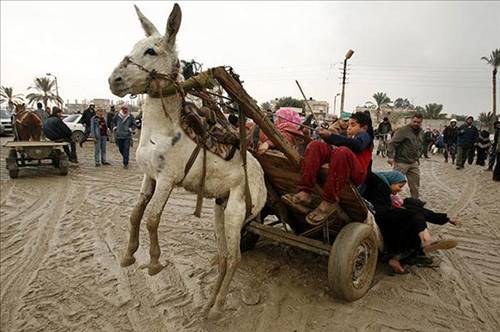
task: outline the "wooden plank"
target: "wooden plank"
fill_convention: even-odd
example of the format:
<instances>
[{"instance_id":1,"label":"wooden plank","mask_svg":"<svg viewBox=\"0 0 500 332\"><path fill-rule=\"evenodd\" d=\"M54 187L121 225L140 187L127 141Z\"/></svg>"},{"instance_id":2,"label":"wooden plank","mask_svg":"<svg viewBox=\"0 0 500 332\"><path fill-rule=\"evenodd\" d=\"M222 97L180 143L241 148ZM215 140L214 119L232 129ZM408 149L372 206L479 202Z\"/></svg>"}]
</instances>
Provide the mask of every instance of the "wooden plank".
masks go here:
<instances>
[{"instance_id":1,"label":"wooden plank","mask_svg":"<svg viewBox=\"0 0 500 332\"><path fill-rule=\"evenodd\" d=\"M253 233L280 243L283 243L322 255L326 256L330 255L331 246L325 244L320 241L304 237L280 230L270 226L260 224L255 222L251 222L247 227L248 231Z\"/></svg>"},{"instance_id":2,"label":"wooden plank","mask_svg":"<svg viewBox=\"0 0 500 332\"><path fill-rule=\"evenodd\" d=\"M21 147L56 147L68 145L70 144L67 142L60 142L40 141L8 141L2 146L6 147L10 147L14 148Z\"/></svg>"}]
</instances>

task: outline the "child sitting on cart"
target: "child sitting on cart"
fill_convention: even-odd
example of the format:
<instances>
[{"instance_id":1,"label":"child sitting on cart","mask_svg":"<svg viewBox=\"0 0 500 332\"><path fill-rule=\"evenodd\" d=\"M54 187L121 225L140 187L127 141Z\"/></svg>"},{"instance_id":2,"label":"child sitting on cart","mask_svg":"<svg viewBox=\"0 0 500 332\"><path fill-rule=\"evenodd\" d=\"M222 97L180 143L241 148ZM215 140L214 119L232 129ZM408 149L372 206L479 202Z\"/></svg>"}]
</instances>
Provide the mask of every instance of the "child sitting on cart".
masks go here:
<instances>
[{"instance_id":1,"label":"child sitting on cart","mask_svg":"<svg viewBox=\"0 0 500 332\"><path fill-rule=\"evenodd\" d=\"M308 144L302 161L301 178L299 182L299 192L294 195L288 194L282 197L291 205L298 205L309 208L314 208L312 200L312 193L317 181L318 175L322 165L328 163L329 167L328 175L324 184L322 201L315 209L306 216L306 221L312 225L318 225L324 222L335 212L340 193L344 186L350 180L357 186L361 185L365 180L368 170L371 166L373 145L373 130L369 114L359 112L353 114L349 120L348 137L332 134L326 129L320 129L320 135L324 141L314 141Z\"/></svg>"}]
</instances>

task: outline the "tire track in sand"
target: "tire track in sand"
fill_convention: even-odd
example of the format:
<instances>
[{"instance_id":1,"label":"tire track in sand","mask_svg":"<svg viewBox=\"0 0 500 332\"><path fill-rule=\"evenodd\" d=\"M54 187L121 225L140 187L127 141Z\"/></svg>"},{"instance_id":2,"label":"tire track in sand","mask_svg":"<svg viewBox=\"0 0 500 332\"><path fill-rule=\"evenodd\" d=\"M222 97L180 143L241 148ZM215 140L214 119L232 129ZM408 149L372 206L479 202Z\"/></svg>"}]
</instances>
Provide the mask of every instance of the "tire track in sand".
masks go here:
<instances>
[{"instance_id":1,"label":"tire track in sand","mask_svg":"<svg viewBox=\"0 0 500 332\"><path fill-rule=\"evenodd\" d=\"M473 307L474 313L479 320L485 322L490 326L500 326L500 319L492 309L492 305L486 301L488 297L483 288L477 281L476 274L462 256L449 252L445 252L445 255L456 271L463 271L460 275L460 281L463 285L462 289L466 292L468 300ZM469 207L475 210L484 217L484 213L473 201L477 191L478 186L476 178L477 172L471 169L466 172L465 177L466 181L463 186L462 192L456 202L448 208L447 212L450 216L455 217L459 215L465 208ZM435 184L446 192L452 194L458 194L458 191L454 189L440 179L436 174L435 163L433 163L430 170L430 174L433 179ZM490 226L488 222L489 218L483 218L485 222L483 225L487 227L489 231L494 231ZM467 233L462 235L467 238Z\"/></svg>"},{"instance_id":2,"label":"tire track in sand","mask_svg":"<svg viewBox=\"0 0 500 332\"><path fill-rule=\"evenodd\" d=\"M1 297L2 307L1 311L2 315L2 327L8 330L14 322L12 317L19 304L20 295L24 293L31 279L36 273L39 267L43 262L48 249L50 240L52 238L57 223L63 210L67 197L70 185L70 181L68 177L59 177L60 181L47 181L46 186L54 189L47 192L52 195L46 195L46 200L52 199L53 202L57 204L51 212L40 219L46 224L41 226L35 239L27 244L32 250L24 250L23 253L27 252L31 256L24 257L24 262L11 276L9 281L2 285L4 291Z\"/></svg>"}]
</instances>

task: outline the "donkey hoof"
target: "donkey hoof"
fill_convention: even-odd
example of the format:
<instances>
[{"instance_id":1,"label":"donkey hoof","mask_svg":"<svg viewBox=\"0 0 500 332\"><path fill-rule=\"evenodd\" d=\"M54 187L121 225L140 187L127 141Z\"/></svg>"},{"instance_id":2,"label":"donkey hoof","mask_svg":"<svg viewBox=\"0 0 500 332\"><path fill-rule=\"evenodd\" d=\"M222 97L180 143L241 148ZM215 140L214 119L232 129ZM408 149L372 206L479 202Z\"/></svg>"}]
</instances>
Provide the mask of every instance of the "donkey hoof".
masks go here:
<instances>
[{"instance_id":1,"label":"donkey hoof","mask_svg":"<svg viewBox=\"0 0 500 332\"><path fill-rule=\"evenodd\" d=\"M126 267L131 265L135 263L135 261L136 261L134 256L125 256L121 261L121 267Z\"/></svg>"},{"instance_id":2,"label":"donkey hoof","mask_svg":"<svg viewBox=\"0 0 500 332\"><path fill-rule=\"evenodd\" d=\"M153 264L151 263L148 268L148 274L151 276L155 275L160 272L163 268L164 266L159 263Z\"/></svg>"}]
</instances>

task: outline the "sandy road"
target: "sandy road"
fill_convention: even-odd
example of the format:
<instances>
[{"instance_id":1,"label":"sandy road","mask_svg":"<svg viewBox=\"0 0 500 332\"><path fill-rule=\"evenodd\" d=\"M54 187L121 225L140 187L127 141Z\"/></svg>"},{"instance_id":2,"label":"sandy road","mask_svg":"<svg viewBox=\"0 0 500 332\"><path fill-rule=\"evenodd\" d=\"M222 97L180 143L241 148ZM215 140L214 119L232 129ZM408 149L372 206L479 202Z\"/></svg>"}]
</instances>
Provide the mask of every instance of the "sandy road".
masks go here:
<instances>
[{"instance_id":1,"label":"sandy road","mask_svg":"<svg viewBox=\"0 0 500 332\"><path fill-rule=\"evenodd\" d=\"M446 211L462 220L461 226L430 226L436 236L457 238L460 244L456 250L437 254L442 263L437 269L412 268L412 274L393 277L387 275L387 267L380 265L372 288L365 297L354 303L343 303L331 297L327 285L327 262L325 258L267 241L259 242L256 249L245 254L232 284L223 316L215 321L198 321L198 315L217 273L210 262L215 253L214 235L212 229L212 202L206 199L201 220L193 217L196 196L176 189L168 203L160 225L161 260L167 267L156 276L150 277L145 268L148 258L148 235L145 225L141 227L141 245L137 254L137 263L126 269L119 267L119 260L125 248L128 234L128 218L140 185L141 175L133 160L129 171L118 167L116 148L110 145L112 166L94 168L92 147L89 143L80 153L81 165L71 168L69 177L60 177L50 169L21 171L19 179L9 180L5 168L5 149L1 150L0 175L0 307L2 331L87 331L91 330L114 331L334 331L500 331L500 185L489 180L491 175L474 166L458 171L437 157L422 163L422 196L430 207ZM245 305L241 296L248 293L259 298L258 305ZM382 159L376 159L375 168L385 168Z\"/></svg>"}]
</instances>

